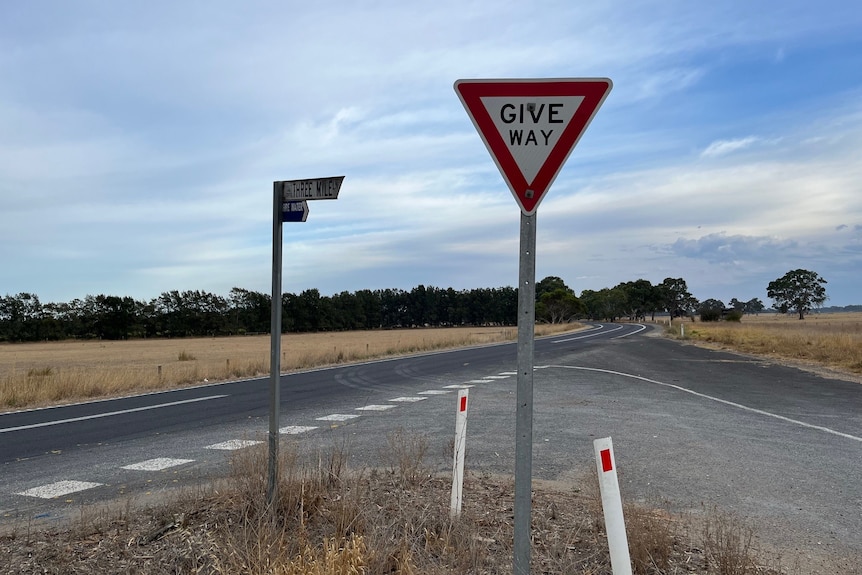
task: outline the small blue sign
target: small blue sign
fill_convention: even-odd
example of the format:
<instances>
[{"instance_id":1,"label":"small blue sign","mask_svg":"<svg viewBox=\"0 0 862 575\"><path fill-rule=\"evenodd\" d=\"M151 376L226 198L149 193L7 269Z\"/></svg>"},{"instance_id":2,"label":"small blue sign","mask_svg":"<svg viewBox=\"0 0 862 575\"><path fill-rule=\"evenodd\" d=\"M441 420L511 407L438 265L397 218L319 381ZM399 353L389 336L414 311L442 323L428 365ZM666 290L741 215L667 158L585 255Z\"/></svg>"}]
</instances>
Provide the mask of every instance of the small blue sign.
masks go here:
<instances>
[{"instance_id":1,"label":"small blue sign","mask_svg":"<svg viewBox=\"0 0 862 575\"><path fill-rule=\"evenodd\" d=\"M282 207L282 222L305 222L309 212L307 201L303 200L304 201L293 201L283 202Z\"/></svg>"}]
</instances>

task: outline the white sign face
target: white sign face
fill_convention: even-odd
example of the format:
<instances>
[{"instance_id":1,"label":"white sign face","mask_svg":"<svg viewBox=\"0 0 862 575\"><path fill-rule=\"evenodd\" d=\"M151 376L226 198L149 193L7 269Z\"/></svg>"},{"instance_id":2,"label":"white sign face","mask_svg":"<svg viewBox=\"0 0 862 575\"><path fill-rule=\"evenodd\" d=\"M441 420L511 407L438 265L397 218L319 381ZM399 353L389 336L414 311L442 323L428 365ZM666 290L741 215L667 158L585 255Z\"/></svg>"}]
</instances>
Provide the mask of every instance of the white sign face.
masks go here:
<instances>
[{"instance_id":1,"label":"white sign face","mask_svg":"<svg viewBox=\"0 0 862 575\"><path fill-rule=\"evenodd\" d=\"M488 113L524 177L528 183L532 183L558 141L564 129L571 121L584 98L583 96L537 97L496 97L480 97Z\"/></svg>"},{"instance_id":2,"label":"white sign face","mask_svg":"<svg viewBox=\"0 0 862 575\"><path fill-rule=\"evenodd\" d=\"M336 177L301 180L282 181L282 198L283 202L299 200L337 199L344 176Z\"/></svg>"}]
</instances>

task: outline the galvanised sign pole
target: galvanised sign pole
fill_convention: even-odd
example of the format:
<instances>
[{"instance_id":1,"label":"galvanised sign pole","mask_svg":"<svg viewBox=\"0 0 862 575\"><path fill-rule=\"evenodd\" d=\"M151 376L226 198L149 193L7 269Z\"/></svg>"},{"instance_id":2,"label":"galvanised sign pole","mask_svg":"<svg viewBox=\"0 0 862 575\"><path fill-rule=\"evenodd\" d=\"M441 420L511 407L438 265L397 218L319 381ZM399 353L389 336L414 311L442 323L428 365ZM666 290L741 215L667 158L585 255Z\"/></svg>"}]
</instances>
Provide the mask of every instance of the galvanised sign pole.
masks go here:
<instances>
[{"instance_id":1,"label":"galvanised sign pole","mask_svg":"<svg viewBox=\"0 0 862 575\"><path fill-rule=\"evenodd\" d=\"M536 209L612 87L612 82L606 78L568 78L570 79L460 80L454 84L455 90L521 209L519 258L516 435L514 515L514 575L528 575L530 570L531 488L535 293Z\"/></svg>"},{"instance_id":2,"label":"galvanised sign pole","mask_svg":"<svg viewBox=\"0 0 862 575\"><path fill-rule=\"evenodd\" d=\"M337 199L344 176L301 180L277 181L273 182L273 218L271 324L270 389L268 480L267 485L267 500L272 508L277 500L280 396L282 309L282 226L283 222L305 222L308 215L307 200Z\"/></svg>"}]
</instances>

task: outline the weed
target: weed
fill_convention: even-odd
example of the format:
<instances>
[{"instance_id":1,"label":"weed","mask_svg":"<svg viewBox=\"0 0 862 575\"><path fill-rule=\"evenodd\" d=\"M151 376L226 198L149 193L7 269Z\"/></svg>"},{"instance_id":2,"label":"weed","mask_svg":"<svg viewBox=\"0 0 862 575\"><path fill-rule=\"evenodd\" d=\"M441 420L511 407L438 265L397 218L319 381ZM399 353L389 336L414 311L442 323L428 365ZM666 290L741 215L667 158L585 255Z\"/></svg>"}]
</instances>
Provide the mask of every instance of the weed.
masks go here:
<instances>
[{"instance_id":1,"label":"weed","mask_svg":"<svg viewBox=\"0 0 862 575\"><path fill-rule=\"evenodd\" d=\"M183 350L179 352L178 357L178 361L184 362L185 361L193 361L197 359L196 356L190 353L185 350Z\"/></svg>"}]
</instances>

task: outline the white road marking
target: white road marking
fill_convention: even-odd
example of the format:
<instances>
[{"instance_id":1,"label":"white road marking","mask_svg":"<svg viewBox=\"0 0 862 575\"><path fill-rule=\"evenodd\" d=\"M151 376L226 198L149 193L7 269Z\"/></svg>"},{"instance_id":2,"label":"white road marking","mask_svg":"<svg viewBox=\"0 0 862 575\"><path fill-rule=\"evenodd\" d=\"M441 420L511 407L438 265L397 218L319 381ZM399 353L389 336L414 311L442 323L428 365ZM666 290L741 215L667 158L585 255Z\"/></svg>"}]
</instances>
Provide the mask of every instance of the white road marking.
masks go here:
<instances>
[{"instance_id":1,"label":"white road marking","mask_svg":"<svg viewBox=\"0 0 862 575\"><path fill-rule=\"evenodd\" d=\"M355 409L359 411L384 411L395 408L395 405L383 405L371 404L373 405L368 405L361 407Z\"/></svg>"},{"instance_id":2,"label":"white road marking","mask_svg":"<svg viewBox=\"0 0 862 575\"><path fill-rule=\"evenodd\" d=\"M100 483L77 481L60 481L55 483L29 489L23 492L17 493L17 495L47 499L55 498L97 487L104 485Z\"/></svg>"},{"instance_id":3,"label":"white road marking","mask_svg":"<svg viewBox=\"0 0 862 575\"><path fill-rule=\"evenodd\" d=\"M279 429L280 434L292 435L296 435L308 432L318 428L319 427L313 426L287 426Z\"/></svg>"},{"instance_id":4,"label":"white road marking","mask_svg":"<svg viewBox=\"0 0 862 575\"><path fill-rule=\"evenodd\" d=\"M637 330L623 335L612 338L613 339L621 339L638 333L645 330L647 328L645 325L639 324L631 324L633 325L637 325L640 329Z\"/></svg>"},{"instance_id":5,"label":"white road marking","mask_svg":"<svg viewBox=\"0 0 862 575\"><path fill-rule=\"evenodd\" d=\"M451 393L451 391L449 390L428 390L424 391L418 392L419 395L442 395Z\"/></svg>"},{"instance_id":6,"label":"white road marking","mask_svg":"<svg viewBox=\"0 0 862 575\"><path fill-rule=\"evenodd\" d=\"M321 421L334 421L341 422L346 421L360 417L359 415L355 414L340 414L336 413L321 417L316 418L316 420Z\"/></svg>"},{"instance_id":7,"label":"white road marking","mask_svg":"<svg viewBox=\"0 0 862 575\"><path fill-rule=\"evenodd\" d=\"M227 451L237 450L264 443L263 441L249 440L231 440L204 447L207 449L220 450L229 450Z\"/></svg>"},{"instance_id":8,"label":"white road marking","mask_svg":"<svg viewBox=\"0 0 862 575\"><path fill-rule=\"evenodd\" d=\"M503 376L510 376L517 375L517 372L515 371L511 371L507 372L502 372L498 375Z\"/></svg>"},{"instance_id":9,"label":"white road marking","mask_svg":"<svg viewBox=\"0 0 862 575\"><path fill-rule=\"evenodd\" d=\"M556 344L594 337L600 335L605 335L622 329L626 326L620 325L618 327L604 331L601 331L597 333L587 333L587 334L569 338L557 340L553 340L552 343Z\"/></svg>"},{"instance_id":10,"label":"white road marking","mask_svg":"<svg viewBox=\"0 0 862 575\"><path fill-rule=\"evenodd\" d=\"M471 380L466 383L470 384L474 384L489 383L489 380L485 379L474 379L476 380Z\"/></svg>"},{"instance_id":11,"label":"white road marking","mask_svg":"<svg viewBox=\"0 0 862 575\"><path fill-rule=\"evenodd\" d=\"M576 366L552 366L559 368L598 372L621 376L639 380L674 389L699 397L720 403L753 413L790 423L806 428L820 431L855 441L862 442L862 437L860 437L838 431L822 426L811 424L737 403L698 392L673 384L658 381L632 374L597 368L593 368Z\"/></svg>"},{"instance_id":12,"label":"white road marking","mask_svg":"<svg viewBox=\"0 0 862 575\"><path fill-rule=\"evenodd\" d=\"M391 399L388 401L395 402L409 403L421 401L427 399L427 397L399 397L397 398Z\"/></svg>"},{"instance_id":13,"label":"white road marking","mask_svg":"<svg viewBox=\"0 0 862 575\"><path fill-rule=\"evenodd\" d=\"M488 375L490 376L486 376L482 379L487 380L492 380L507 379L511 376L507 375Z\"/></svg>"},{"instance_id":14,"label":"white road marking","mask_svg":"<svg viewBox=\"0 0 862 575\"><path fill-rule=\"evenodd\" d=\"M216 395L199 398L183 400L148 406L95 414L86 416L44 422L40 423L0 429L0 433L10 432L51 426L106 417L162 408L178 405L204 401L226 397L229 395Z\"/></svg>"},{"instance_id":15,"label":"white road marking","mask_svg":"<svg viewBox=\"0 0 862 575\"><path fill-rule=\"evenodd\" d=\"M195 460L187 459L159 458L155 458L149 460L121 467L121 469L143 471L159 471L192 462Z\"/></svg>"},{"instance_id":16,"label":"white road marking","mask_svg":"<svg viewBox=\"0 0 862 575\"><path fill-rule=\"evenodd\" d=\"M449 385L443 387L446 389L468 389L474 387L474 385L468 384L452 384L454 385Z\"/></svg>"}]
</instances>

